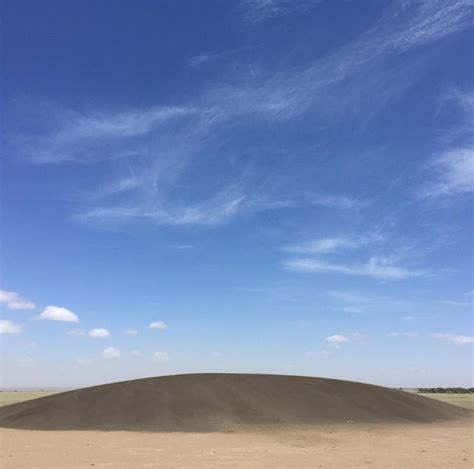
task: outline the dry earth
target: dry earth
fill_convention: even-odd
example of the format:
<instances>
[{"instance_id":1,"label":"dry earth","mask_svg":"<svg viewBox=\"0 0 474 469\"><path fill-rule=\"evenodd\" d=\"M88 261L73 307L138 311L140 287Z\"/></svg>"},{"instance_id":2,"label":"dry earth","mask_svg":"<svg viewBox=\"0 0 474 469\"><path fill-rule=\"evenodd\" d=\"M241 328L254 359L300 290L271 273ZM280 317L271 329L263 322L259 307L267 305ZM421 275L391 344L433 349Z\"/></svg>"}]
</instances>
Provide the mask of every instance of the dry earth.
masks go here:
<instances>
[{"instance_id":1,"label":"dry earth","mask_svg":"<svg viewBox=\"0 0 474 469\"><path fill-rule=\"evenodd\" d=\"M312 428L260 429L243 430L232 433L163 433L80 431L40 431L0 429L1 449L0 467L5 468L143 468L215 468L219 467L272 468L447 468L470 468L474 466L473 451L473 440L474 422L463 421L438 424L391 425L377 424L358 425L354 424L321 426Z\"/></svg>"}]
</instances>

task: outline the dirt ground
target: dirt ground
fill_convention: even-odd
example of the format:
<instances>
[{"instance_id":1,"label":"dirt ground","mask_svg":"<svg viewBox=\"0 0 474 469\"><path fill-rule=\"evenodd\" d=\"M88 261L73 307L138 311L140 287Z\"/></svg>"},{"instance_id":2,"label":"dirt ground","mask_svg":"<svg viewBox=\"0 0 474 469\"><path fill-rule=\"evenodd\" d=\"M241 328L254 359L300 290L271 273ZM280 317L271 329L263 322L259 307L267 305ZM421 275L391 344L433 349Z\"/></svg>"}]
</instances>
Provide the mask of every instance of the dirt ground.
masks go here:
<instances>
[{"instance_id":1,"label":"dirt ground","mask_svg":"<svg viewBox=\"0 0 474 469\"><path fill-rule=\"evenodd\" d=\"M241 430L224 433L168 433L77 431L40 431L0 429L1 447L0 467L5 468L200 468L227 467L272 468L351 468L362 467L385 468L473 468L474 422L459 421L439 424L386 425L382 424L363 425L348 423L344 425L332 425L308 428L292 427L281 429L262 428L258 431L254 428L250 431Z\"/></svg>"}]
</instances>

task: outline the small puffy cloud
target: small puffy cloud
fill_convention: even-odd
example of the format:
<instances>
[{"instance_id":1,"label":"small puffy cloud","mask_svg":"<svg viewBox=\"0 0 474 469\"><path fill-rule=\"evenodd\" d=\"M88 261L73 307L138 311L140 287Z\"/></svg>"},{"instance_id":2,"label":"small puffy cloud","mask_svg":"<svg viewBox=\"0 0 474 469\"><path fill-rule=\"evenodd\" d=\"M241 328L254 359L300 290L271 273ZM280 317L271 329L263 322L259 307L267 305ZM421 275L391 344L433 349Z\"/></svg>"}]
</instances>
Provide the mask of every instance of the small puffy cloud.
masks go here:
<instances>
[{"instance_id":1,"label":"small puffy cloud","mask_svg":"<svg viewBox=\"0 0 474 469\"><path fill-rule=\"evenodd\" d=\"M96 328L95 329L91 329L88 333L89 337L94 338L99 338L101 339L110 337L110 334L108 330L104 328Z\"/></svg>"},{"instance_id":2,"label":"small puffy cloud","mask_svg":"<svg viewBox=\"0 0 474 469\"><path fill-rule=\"evenodd\" d=\"M448 341L457 345L459 345L474 344L474 337L472 336L457 335L445 333L435 333L437 334L432 334L432 337L436 339L440 339Z\"/></svg>"},{"instance_id":3,"label":"small puffy cloud","mask_svg":"<svg viewBox=\"0 0 474 469\"><path fill-rule=\"evenodd\" d=\"M325 342L331 347L334 348L338 348L344 343L348 342L349 340L346 336L339 334L334 334L336 335L332 335L325 338Z\"/></svg>"},{"instance_id":4,"label":"small puffy cloud","mask_svg":"<svg viewBox=\"0 0 474 469\"><path fill-rule=\"evenodd\" d=\"M66 308L62 307L54 306L47 306L40 315L38 319L46 320L50 320L68 322L78 322L79 320L78 316L74 313Z\"/></svg>"},{"instance_id":5,"label":"small puffy cloud","mask_svg":"<svg viewBox=\"0 0 474 469\"><path fill-rule=\"evenodd\" d=\"M155 352L153 355L153 360L157 362L164 363L170 361L170 357L167 353L163 352Z\"/></svg>"},{"instance_id":6,"label":"small puffy cloud","mask_svg":"<svg viewBox=\"0 0 474 469\"><path fill-rule=\"evenodd\" d=\"M142 355L140 351L136 350L132 350L131 354L136 357L141 357Z\"/></svg>"},{"instance_id":7,"label":"small puffy cloud","mask_svg":"<svg viewBox=\"0 0 474 469\"><path fill-rule=\"evenodd\" d=\"M0 290L0 303L3 303L7 305L7 308L14 310L29 310L33 309L37 306L32 302L22 298L18 293L4 290Z\"/></svg>"},{"instance_id":8,"label":"small puffy cloud","mask_svg":"<svg viewBox=\"0 0 474 469\"><path fill-rule=\"evenodd\" d=\"M153 329L157 329L164 330L168 329L168 327L166 323L162 321L156 321L149 324L148 328Z\"/></svg>"},{"instance_id":9,"label":"small puffy cloud","mask_svg":"<svg viewBox=\"0 0 474 469\"><path fill-rule=\"evenodd\" d=\"M86 331L82 329L77 328L67 331L67 335L76 336L82 336L86 335Z\"/></svg>"},{"instance_id":10,"label":"small puffy cloud","mask_svg":"<svg viewBox=\"0 0 474 469\"><path fill-rule=\"evenodd\" d=\"M101 356L105 359L110 359L119 358L120 356L120 351L117 349L113 347L108 347L104 349Z\"/></svg>"},{"instance_id":11,"label":"small puffy cloud","mask_svg":"<svg viewBox=\"0 0 474 469\"><path fill-rule=\"evenodd\" d=\"M0 320L0 334L16 334L20 332L21 332L21 327L17 324L11 321L7 320Z\"/></svg>"},{"instance_id":12,"label":"small puffy cloud","mask_svg":"<svg viewBox=\"0 0 474 469\"><path fill-rule=\"evenodd\" d=\"M138 333L138 331L134 329L127 329L129 330L124 330L122 333L122 335L132 336L136 336Z\"/></svg>"}]
</instances>

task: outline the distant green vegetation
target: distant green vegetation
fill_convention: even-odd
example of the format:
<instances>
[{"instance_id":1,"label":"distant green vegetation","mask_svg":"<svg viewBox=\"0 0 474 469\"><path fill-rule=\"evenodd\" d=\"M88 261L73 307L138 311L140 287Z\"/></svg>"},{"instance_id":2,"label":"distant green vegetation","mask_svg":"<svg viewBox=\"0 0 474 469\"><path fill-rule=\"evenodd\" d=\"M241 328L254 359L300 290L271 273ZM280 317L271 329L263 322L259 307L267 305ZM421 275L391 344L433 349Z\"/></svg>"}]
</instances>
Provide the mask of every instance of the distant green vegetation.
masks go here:
<instances>
[{"instance_id":1,"label":"distant green vegetation","mask_svg":"<svg viewBox=\"0 0 474 469\"><path fill-rule=\"evenodd\" d=\"M0 407L3 406L15 403L42 397L60 392L61 391L0 391Z\"/></svg>"},{"instance_id":2,"label":"distant green vegetation","mask_svg":"<svg viewBox=\"0 0 474 469\"><path fill-rule=\"evenodd\" d=\"M474 393L428 393L420 392L419 394L427 397L442 401L447 403L474 410Z\"/></svg>"},{"instance_id":3,"label":"distant green vegetation","mask_svg":"<svg viewBox=\"0 0 474 469\"><path fill-rule=\"evenodd\" d=\"M421 393L426 393L447 394L474 394L474 388L464 388L460 387L448 388L437 387L435 388L418 388L418 392Z\"/></svg>"}]
</instances>

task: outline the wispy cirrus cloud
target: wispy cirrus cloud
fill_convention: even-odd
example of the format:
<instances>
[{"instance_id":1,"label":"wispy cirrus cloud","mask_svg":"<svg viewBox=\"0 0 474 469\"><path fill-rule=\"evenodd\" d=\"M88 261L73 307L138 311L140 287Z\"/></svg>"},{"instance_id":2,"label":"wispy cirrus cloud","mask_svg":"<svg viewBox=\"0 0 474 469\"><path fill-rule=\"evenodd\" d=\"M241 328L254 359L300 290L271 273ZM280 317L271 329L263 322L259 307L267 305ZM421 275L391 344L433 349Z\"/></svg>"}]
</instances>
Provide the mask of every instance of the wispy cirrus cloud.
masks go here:
<instances>
[{"instance_id":1,"label":"wispy cirrus cloud","mask_svg":"<svg viewBox=\"0 0 474 469\"><path fill-rule=\"evenodd\" d=\"M378 233L373 233L373 234L362 236L338 236L313 239L289 246L285 249L286 251L301 254L307 254L311 255L316 254L326 254L357 249L383 241L384 237Z\"/></svg>"},{"instance_id":2,"label":"wispy cirrus cloud","mask_svg":"<svg viewBox=\"0 0 474 469\"><path fill-rule=\"evenodd\" d=\"M426 165L424 174L428 174L427 180L418 192L421 197L436 199L442 197L456 196L474 193L474 90L463 90L454 88L450 90L445 100L454 105L454 109L459 117L454 128L444 132L446 141L443 146L447 146L445 150L434 156Z\"/></svg>"},{"instance_id":3,"label":"wispy cirrus cloud","mask_svg":"<svg viewBox=\"0 0 474 469\"><path fill-rule=\"evenodd\" d=\"M422 191L422 195L426 197L452 196L474 192L474 146L466 148L459 148L448 150L437 157L431 162L430 166L436 174L435 180L427 184Z\"/></svg>"},{"instance_id":4,"label":"wispy cirrus cloud","mask_svg":"<svg viewBox=\"0 0 474 469\"><path fill-rule=\"evenodd\" d=\"M323 0L241 0L240 4L240 8L243 14L245 20L251 23L259 23L281 16L292 14L305 12L312 8L315 4L319 3Z\"/></svg>"},{"instance_id":5,"label":"wispy cirrus cloud","mask_svg":"<svg viewBox=\"0 0 474 469\"><path fill-rule=\"evenodd\" d=\"M331 273L356 276L363 276L386 280L401 280L428 275L427 271L413 269L395 264L390 260L386 258L371 257L366 264L349 264L329 262L313 258L300 258L287 260L283 265L285 269L296 272L309 273Z\"/></svg>"},{"instance_id":6,"label":"wispy cirrus cloud","mask_svg":"<svg viewBox=\"0 0 474 469\"><path fill-rule=\"evenodd\" d=\"M342 237L335 237L331 238L322 238L301 243L297 245L293 245L286 248L286 251L303 254L312 254L331 253L340 250L353 249L359 246L359 244L356 240Z\"/></svg>"},{"instance_id":7,"label":"wispy cirrus cloud","mask_svg":"<svg viewBox=\"0 0 474 469\"><path fill-rule=\"evenodd\" d=\"M474 344L474 337L472 336L459 335L447 333L435 333L431 335L431 336L436 339L443 340L450 342L456 345L461 345Z\"/></svg>"},{"instance_id":8,"label":"wispy cirrus cloud","mask_svg":"<svg viewBox=\"0 0 474 469\"><path fill-rule=\"evenodd\" d=\"M116 165L108 178L97 183L96 200L85 204L74 216L75 220L92 225L109 225L127 223L143 223L159 225L217 225L228 222L243 214L294 206L324 205L347 209L361 202L342 194L319 194L313 201L291 196L283 202L266 184L264 172L261 167L259 177L237 174L232 163L222 167L223 176L210 185L197 183L208 158L221 158L217 141L227 141L238 130L247 129L249 125L261 131L261 135L278 130L282 124L305 117L315 124L329 125L355 119L359 122L370 119L405 92L424 72L424 61L410 53L420 47L460 31L469 25L470 6L461 1L443 2L415 2L408 8L390 7L375 25L347 44L332 50L303 66L282 67L280 71L269 70L241 60L238 74L229 73L217 82L210 83L185 104L116 111L61 112L50 118L50 130L18 134L15 144L20 153L35 161L45 163L82 163L127 161L127 165ZM259 0L242 4L257 22L278 15L307 8L312 2L276 0ZM284 175L291 162L282 160L278 172ZM209 59L203 54L195 63ZM395 62L393 58L402 56L404 60ZM176 187L187 188L180 192Z\"/></svg>"},{"instance_id":9,"label":"wispy cirrus cloud","mask_svg":"<svg viewBox=\"0 0 474 469\"><path fill-rule=\"evenodd\" d=\"M186 60L186 65L190 67L196 68L201 66L209 62L214 61L225 56L225 54L221 53L208 52L191 57Z\"/></svg>"},{"instance_id":10,"label":"wispy cirrus cloud","mask_svg":"<svg viewBox=\"0 0 474 469\"><path fill-rule=\"evenodd\" d=\"M49 133L36 135L32 134L18 136L23 152L31 161L41 163L50 163L73 162L84 163L138 156L142 151L136 139L150 133L173 120L194 114L193 108L177 107L156 107L151 109L112 112L101 112L95 111L85 114L71 112L67 113L68 118L62 123L51 122L52 129ZM58 120L64 118L63 113L52 114Z\"/></svg>"}]
</instances>

